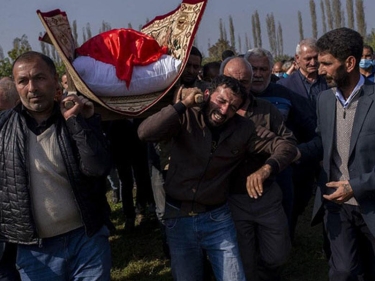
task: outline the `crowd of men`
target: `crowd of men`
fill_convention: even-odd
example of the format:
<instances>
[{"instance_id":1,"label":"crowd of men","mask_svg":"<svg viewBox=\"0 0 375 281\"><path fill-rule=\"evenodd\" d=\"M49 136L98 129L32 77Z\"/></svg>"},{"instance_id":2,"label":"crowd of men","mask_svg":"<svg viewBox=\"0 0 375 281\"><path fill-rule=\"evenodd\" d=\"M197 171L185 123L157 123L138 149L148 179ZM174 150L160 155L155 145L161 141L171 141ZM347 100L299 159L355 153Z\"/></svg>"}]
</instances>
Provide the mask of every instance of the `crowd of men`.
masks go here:
<instances>
[{"instance_id":1,"label":"crowd of men","mask_svg":"<svg viewBox=\"0 0 375 281\"><path fill-rule=\"evenodd\" d=\"M322 223L325 251L329 265L329 281L375 280L375 125L375 69L373 49L364 43L360 33L348 28L339 28L327 32L318 39L308 38L298 43L292 66L283 70L283 63L275 63L271 53L263 48L254 48L239 56L230 50L223 52L222 61L209 63L202 67L202 54L193 46L180 79L170 91L173 101L145 119L102 121L92 102L81 95L65 94L66 75L61 83L52 60L41 53L30 51L19 56L12 65L12 78L0 79L0 254L0 280L110 280L111 258L109 236L115 229L109 218L111 211L106 197L108 180L118 176L126 232L133 232L136 225L136 213L142 213L148 208L156 213L163 239L163 247L166 257L170 258L173 278L178 281L190 280L265 281L282 280L282 269L290 253L298 219L315 193L312 224ZM134 180L137 187L137 200L133 202Z\"/></svg>"}]
</instances>

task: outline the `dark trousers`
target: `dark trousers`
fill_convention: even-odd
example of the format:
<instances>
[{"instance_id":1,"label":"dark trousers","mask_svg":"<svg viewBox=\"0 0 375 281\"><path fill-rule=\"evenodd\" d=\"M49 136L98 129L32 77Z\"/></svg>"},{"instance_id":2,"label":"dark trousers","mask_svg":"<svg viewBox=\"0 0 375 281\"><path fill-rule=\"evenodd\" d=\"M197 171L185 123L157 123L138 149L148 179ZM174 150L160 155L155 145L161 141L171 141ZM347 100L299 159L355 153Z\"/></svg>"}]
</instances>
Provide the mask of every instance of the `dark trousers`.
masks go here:
<instances>
[{"instance_id":1,"label":"dark trousers","mask_svg":"<svg viewBox=\"0 0 375 281\"><path fill-rule=\"evenodd\" d=\"M151 181L148 162L148 152L147 143L143 142L138 138L137 129L142 120L135 119L132 121L125 119L120 120L115 120L105 124L105 130L109 139L114 162L115 166L118 170L118 174L122 184L122 188L121 192L122 196L123 211L126 218L135 218L135 209L133 197L134 178L137 186L136 195L136 204L144 208L146 205L154 202L151 184Z\"/></svg>"},{"instance_id":2,"label":"dark trousers","mask_svg":"<svg viewBox=\"0 0 375 281\"><path fill-rule=\"evenodd\" d=\"M0 243L4 243L5 248L2 257L0 261L0 281L17 281L21 280L18 272L15 265L16 261L17 247L15 244L12 244L1 242Z\"/></svg>"},{"instance_id":3,"label":"dark trousers","mask_svg":"<svg viewBox=\"0 0 375 281\"><path fill-rule=\"evenodd\" d=\"M291 223L291 238L293 239L294 234L298 221L299 216L303 213L309 203L310 199L311 199L313 194L316 187L316 179L318 168L314 168L314 164L309 165L299 165L293 166L293 177L294 195L293 199L294 199L292 216Z\"/></svg>"},{"instance_id":4,"label":"dark trousers","mask_svg":"<svg viewBox=\"0 0 375 281\"><path fill-rule=\"evenodd\" d=\"M243 264L247 281L274 280L280 280L280 275L281 267L286 261L291 249L291 244L287 219L282 206L282 192L277 184L273 183L272 185L265 188L263 195L257 199L252 199L246 194L231 194L228 201L231 209L236 228L241 257Z\"/></svg>"},{"instance_id":5,"label":"dark trousers","mask_svg":"<svg viewBox=\"0 0 375 281\"><path fill-rule=\"evenodd\" d=\"M327 232L327 236L330 242L331 256L329 262L330 267L329 274L330 281L347 281L358 280L371 281L375 280L375 238L369 230L360 212L359 207L345 204L338 204L330 202L325 202L324 207L325 208L324 223Z\"/></svg>"},{"instance_id":6,"label":"dark trousers","mask_svg":"<svg viewBox=\"0 0 375 281\"><path fill-rule=\"evenodd\" d=\"M292 235L294 230L292 228L293 213L294 197L294 187L292 175L293 175L293 171L291 166L289 166L278 174L276 178L276 181L282 191L283 196L282 203L283 208L287 218L290 231L290 235Z\"/></svg>"}]
</instances>

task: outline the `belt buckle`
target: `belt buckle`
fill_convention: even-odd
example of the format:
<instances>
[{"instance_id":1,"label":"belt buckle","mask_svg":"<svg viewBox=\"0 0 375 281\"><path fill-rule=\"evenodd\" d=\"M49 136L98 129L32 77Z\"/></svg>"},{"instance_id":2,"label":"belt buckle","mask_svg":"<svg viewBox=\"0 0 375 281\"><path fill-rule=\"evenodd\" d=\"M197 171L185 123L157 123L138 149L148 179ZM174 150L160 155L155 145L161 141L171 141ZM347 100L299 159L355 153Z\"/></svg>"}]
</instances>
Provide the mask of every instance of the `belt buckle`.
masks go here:
<instances>
[{"instance_id":1,"label":"belt buckle","mask_svg":"<svg viewBox=\"0 0 375 281\"><path fill-rule=\"evenodd\" d=\"M193 211L191 211L187 214L190 216L195 216L199 214Z\"/></svg>"}]
</instances>

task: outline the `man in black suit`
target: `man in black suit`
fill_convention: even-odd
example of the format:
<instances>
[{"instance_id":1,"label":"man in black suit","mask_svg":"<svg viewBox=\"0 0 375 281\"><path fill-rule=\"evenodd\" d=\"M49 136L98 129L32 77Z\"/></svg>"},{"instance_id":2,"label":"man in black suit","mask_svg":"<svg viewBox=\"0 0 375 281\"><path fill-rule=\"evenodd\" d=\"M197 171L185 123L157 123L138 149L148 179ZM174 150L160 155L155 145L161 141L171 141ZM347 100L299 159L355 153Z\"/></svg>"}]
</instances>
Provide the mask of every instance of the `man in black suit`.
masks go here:
<instances>
[{"instance_id":1,"label":"man in black suit","mask_svg":"<svg viewBox=\"0 0 375 281\"><path fill-rule=\"evenodd\" d=\"M323 210L324 218L324 224L330 243L331 254L329 275L330 279L335 281L348 280L375 280L375 209L375 86L363 78L360 73L359 64L362 55L363 39L359 33L348 28L338 28L325 34L317 41L319 66L319 71L325 78L328 84L332 89L322 92L317 98L317 131L318 135L313 142L307 143L304 147L300 146L302 156L301 161L308 155L308 151L315 153L319 150L323 155L323 166L326 185L318 189L314 209L314 216L318 210Z\"/></svg>"}]
</instances>

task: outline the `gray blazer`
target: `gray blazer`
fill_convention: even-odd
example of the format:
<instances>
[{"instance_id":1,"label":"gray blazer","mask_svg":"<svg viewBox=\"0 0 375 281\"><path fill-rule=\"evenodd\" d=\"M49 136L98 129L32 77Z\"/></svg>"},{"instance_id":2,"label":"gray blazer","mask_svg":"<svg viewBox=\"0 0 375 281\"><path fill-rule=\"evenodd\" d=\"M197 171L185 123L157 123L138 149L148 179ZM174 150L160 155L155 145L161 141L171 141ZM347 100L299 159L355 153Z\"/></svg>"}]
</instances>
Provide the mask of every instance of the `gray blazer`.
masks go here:
<instances>
[{"instance_id":1,"label":"gray blazer","mask_svg":"<svg viewBox=\"0 0 375 281\"><path fill-rule=\"evenodd\" d=\"M350 178L349 182L353 190L355 199L358 201L362 215L372 234L375 236L375 85L367 81L362 87L354 121L350 142L349 159L348 167ZM319 95L317 103L317 132L318 136L312 141L302 146L302 154L307 151L307 153L323 153L323 158L324 182L321 186L316 195L313 217L314 224L315 217L322 205L323 199L321 194L326 192L325 183L329 181L330 169L330 164L332 155L336 112L336 99L335 94L331 89L323 92Z\"/></svg>"}]
</instances>

